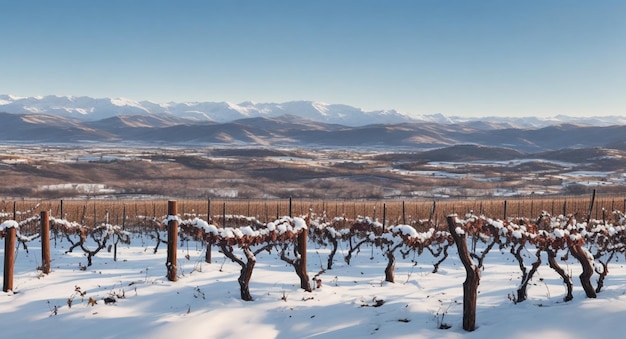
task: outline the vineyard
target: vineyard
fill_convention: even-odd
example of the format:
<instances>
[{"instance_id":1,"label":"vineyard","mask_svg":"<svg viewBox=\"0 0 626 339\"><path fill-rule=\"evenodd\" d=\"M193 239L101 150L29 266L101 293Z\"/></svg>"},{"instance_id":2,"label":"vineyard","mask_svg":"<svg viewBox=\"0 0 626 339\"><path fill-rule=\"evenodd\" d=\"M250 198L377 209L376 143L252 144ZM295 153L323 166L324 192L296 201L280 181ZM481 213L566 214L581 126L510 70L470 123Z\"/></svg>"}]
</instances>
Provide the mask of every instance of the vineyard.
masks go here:
<instances>
[{"instance_id":1,"label":"vineyard","mask_svg":"<svg viewBox=\"0 0 626 339\"><path fill-rule=\"evenodd\" d=\"M42 319L90 319L102 314L115 318L102 304L131 311L157 289L171 298L169 316L193 315L194 320L216 307L229 313L242 307L279 308L283 317L274 316L273 323L289 314L304 323L304 312L313 312L309 305L323 309L324 298L346 313L362 312L403 325L404 330L379 328L372 332L394 336L421 330L427 336L445 336L454 333L477 333L493 324L489 311L495 305L510 312L549 307L584 304L585 300L618 300L625 290L626 270L623 266L626 249L626 219L623 213L626 198L594 195L582 197L472 201L301 201L293 199L277 201L5 201L0 206L0 237L5 240L3 290L10 298L0 302L0 313L6 313L28 295L38 295L39 307L29 306ZM297 331L292 327L267 336L312 336L320 328ZM45 282L66 274L62 285L66 290L46 292ZM230 329L218 336L236 336L237 330ZM362 332L326 332L330 336ZM181 295L182 305L172 294ZM340 292L351 302L336 296Z\"/></svg>"},{"instance_id":2,"label":"vineyard","mask_svg":"<svg viewBox=\"0 0 626 339\"><path fill-rule=\"evenodd\" d=\"M445 225L447 214L472 212L499 218L537 216L544 210L552 215L585 214L589 212L590 196L559 196L555 197L530 197L512 198L508 200L496 199L441 200L435 201L421 200L384 200L378 201L362 200L319 200L297 199L267 200L225 200L219 199L197 200L178 200L178 210L183 217L192 215L206 218L208 213L211 223L222 225L222 215L240 215L251 216L262 222L268 222L290 213L290 207L292 215L305 215L311 210L319 214L324 213L328 218L343 217L353 220L359 216L369 216L382 222L384 209L386 224L411 224L423 219L432 219L438 225ZM92 225L100 223L107 218L112 223L121 224L124 216L132 220L139 220L143 218L157 218L167 214L167 201L121 200L49 200L23 201L1 200L0 205L0 221L11 219L15 210L15 220L19 221L29 217L41 210L48 210L53 216ZM626 210L626 198L622 195L597 195L592 208L592 218L602 219L602 211Z\"/></svg>"}]
</instances>

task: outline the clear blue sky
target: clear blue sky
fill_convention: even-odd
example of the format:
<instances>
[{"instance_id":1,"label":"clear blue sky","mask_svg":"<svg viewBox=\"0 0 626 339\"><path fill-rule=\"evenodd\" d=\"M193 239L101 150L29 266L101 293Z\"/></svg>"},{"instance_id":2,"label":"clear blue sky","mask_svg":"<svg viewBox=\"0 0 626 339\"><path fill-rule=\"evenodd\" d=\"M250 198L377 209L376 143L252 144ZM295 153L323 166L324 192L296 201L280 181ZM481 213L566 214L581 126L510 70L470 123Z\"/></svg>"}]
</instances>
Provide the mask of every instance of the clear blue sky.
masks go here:
<instances>
[{"instance_id":1,"label":"clear blue sky","mask_svg":"<svg viewBox=\"0 0 626 339\"><path fill-rule=\"evenodd\" d=\"M531 116L564 114L577 116L626 114L626 1L510 1L382 0L188 1L130 0L58 1L0 0L0 93L30 96L50 94L101 97L119 97L160 102L177 101L281 102L295 100L307 100L346 104L369 110L395 109L408 114L442 114L465 116Z\"/></svg>"}]
</instances>

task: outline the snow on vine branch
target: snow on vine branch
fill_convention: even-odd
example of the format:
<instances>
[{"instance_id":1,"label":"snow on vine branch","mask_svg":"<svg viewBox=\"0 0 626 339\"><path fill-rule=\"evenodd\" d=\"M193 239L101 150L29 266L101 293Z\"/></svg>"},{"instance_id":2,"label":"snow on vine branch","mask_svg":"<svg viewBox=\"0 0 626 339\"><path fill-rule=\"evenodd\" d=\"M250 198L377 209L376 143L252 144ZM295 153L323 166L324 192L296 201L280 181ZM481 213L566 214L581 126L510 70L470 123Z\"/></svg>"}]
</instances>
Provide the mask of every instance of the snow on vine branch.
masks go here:
<instances>
[{"instance_id":1,"label":"snow on vine branch","mask_svg":"<svg viewBox=\"0 0 626 339\"><path fill-rule=\"evenodd\" d=\"M249 290L249 285L256 260L256 255L264 251L270 252L277 247L282 248L281 258L295 266L301 260L303 253L298 250L297 240L300 234L309 228L304 218L294 217L284 217L261 226L257 224L237 227L217 227L197 218L179 221L179 232L191 236L196 240L200 240L218 246L226 257L241 266L240 275L238 279L242 300L249 301L253 300ZM286 256L286 251L289 245L293 246L296 257L290 258ZM301 273L307 283L306 272L297 272L300 277ZM235 253L235 247L243 253L243 257Z\"/></svg>"}]
</instances>

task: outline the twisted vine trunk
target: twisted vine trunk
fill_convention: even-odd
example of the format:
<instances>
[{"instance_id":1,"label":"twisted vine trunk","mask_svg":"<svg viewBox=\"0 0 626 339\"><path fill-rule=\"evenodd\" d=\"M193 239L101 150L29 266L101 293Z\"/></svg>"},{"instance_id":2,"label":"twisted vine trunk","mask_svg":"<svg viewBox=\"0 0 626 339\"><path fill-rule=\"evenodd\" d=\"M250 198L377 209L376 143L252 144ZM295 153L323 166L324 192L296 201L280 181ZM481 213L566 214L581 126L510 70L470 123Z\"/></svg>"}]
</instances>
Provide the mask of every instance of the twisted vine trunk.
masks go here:
<instances>
[{"instance_id":1,"label":"twisted vine trunk","mask_svg":"<svg viewBox=\"0 0 626 339\"><path fill-rule=\"evenodd\" d=\"M393 283L395 283L394 268L395 270L395 257L394 253L391 250L387 252L388 263L385 269L385 281Z\"/></svg>"},{"instance_id":2,"label":"twisted vine trunk","mask_svg":"<svg viewBox=\"0 0 626 339\"><path fill-rule=\"evenodd\" d=\"M517 291L517 297L516 302L521 302L527 300L527 288L529 283L534 275L537 271L542 262L541 257L541 250L537 250L536 255L536 260L531 266L531 270L527 271L522 258L521 253L521 249L524 247L520 245L514 252L513 248L511 251L514 255L518 261L520 268L522 272L522 281Z\"/></svg>"},{"instance_id":3,"label":"twisted vine trunk","mask_svg":"<svg viewBox=\"0 0 626 339\"><path fill-rule=\"evenodd\" d=\"M604 263L601 259L599 261L602 267L602 272L596 271L599 275L599 277L597 281L597 286L595 290L598 293L600 293L604 285L604 281L609 272L608 268L608 264L612 259L614 255L617 252L613 251Z\"/></svg>"},{"instance_id":4,"label":"twisted vine trunk","mask_svg":"<svg viewBox=\"0 0 626 339\"><path fill-rule=\"evenodd\" d=\"M212 245L209 241L206 246L205 258L205 262L207 263L211 263L212 261Z\"/></svg>"},{"instance_id":5,"label":"twisted vine trunk","mask_svg":"<svg viewBox=\"0 0 626 339\"><path fill-rule=\"evenodd\" d=\"M562 278L566 286L567 291L565 296L563 300L566 302L573 300L573 284L570 276L561 268L556 259L556 251L549 249L545 251L547 251L548 255L548 260L549 266L559 274Z\"/></svg>"},{"instance_id":6,"label":"twisted vine trunk","mask_svg":"<svg viewBox=\"0 0 626 339\"><path fill-rule=\"evenodd\" d=\"M297 274L301 281L300 287L308 292L312 291L307 271L307 247L308 229L302 230L297 239L298 249L300 256L298 264L295 268Z\"/></svg>"},{"instance_id":7,"label":"twisted vine trunk","mask_svg":"<svg viewBox=\"0 0 626 339\"><path fill-rule=\"evenodd\" d=\"M249 290L249 285L253 271L256 261L256 259L252 251L248 248L243 248L245 254L247 259L246 263L242 267L238 281L240 286L241 296L242 300L247 301L253 301L252 297Z\"/></svg>"},{"instance_id":8,"label":"twisted vine trunk","mask_svg":"<svg viewBox=\"0 0 626 339\"><path fill-rule=\"evenodd\" d=\"M110 236L106 236L102 241L97 241L98 245L96 249L92 250L89 249L84 246L84 242L81 242L80 245L81 249L87 254L87 267L90 267L92 264L92 260L95 255L101 250L106 247L107 242Z\"/></svg>"},{"instance_id":9,"label":"twisted vine trunk","mask_svg":"<svg viewBox=\"0 0 626 339\"><path fill-rule=\"evenodd\" d=\"M477 295L477 291L480 281L480 270L478 266L473 263L467 245L465 234L459 235L456 230L457 226L455 222L455 216L448 216L447 221L449 228L451 234L457 247L460 259L466 271L466 279L463 284L463 329L467 331L475 331Z\"/></svg>"},{"instance_id":10,"label":"twisted vine trunk","mask_svg":"<svg viewBox=\"0 0 626 339\"><path fill-rule=\"evenodd\" d=\"M246 258L246 263L233 254L233 248L227 245L222 243L220 247L224 255L233 261L241 266L240 274L238 280L240 287L240 291L241 299L245 301L253 301L252 297L249 290L249 284L256 261L254 254L247 246L243 248Z\"/></svg>"},{"instance_id":11,"label":"twisted vine trunk","mask_svg":"<svg viewBox=\"0 0 626 339\"><path fill-rule=\"evenodd\" d=\"M580 244L576 244L569 247L570 251L575 258L579 261L583 269L582 273L579 276L582 286L588 298L596 298L597 296L596 292L592 285L591 281L591 277L594 272L591 260L587 255L585 251Z\"/></svg>"},{"instance_id":12,"label":"twisted vine trunk","mask_svg":"<svg viewBox=\"0 0 626 339\"><path fill-rule=\"evenodd\" d=\"M449 255L448 252L449 245L447 244L445 245L444 246L442 252L443 254L442 258L437 261L437 262L433 264L434 267L432 273L437 273L440 265L446 260ZM442 253L437 254L429 247L427 247L433 256L437 257L437 256Z\"/></svg>"},{"instance_id":13,"label":"twisted vine trunk","mask_svg":"<svg viewBox=\"0 0 626 339\"><path fill-rule=\"evenodd\" d=\"M330 239L331 245L332 243L332 248L328 258L327 267L328 270L332 269L333 261L338 248L338 242L336 238L331 236Z\"/></svg>"}]
</instances>

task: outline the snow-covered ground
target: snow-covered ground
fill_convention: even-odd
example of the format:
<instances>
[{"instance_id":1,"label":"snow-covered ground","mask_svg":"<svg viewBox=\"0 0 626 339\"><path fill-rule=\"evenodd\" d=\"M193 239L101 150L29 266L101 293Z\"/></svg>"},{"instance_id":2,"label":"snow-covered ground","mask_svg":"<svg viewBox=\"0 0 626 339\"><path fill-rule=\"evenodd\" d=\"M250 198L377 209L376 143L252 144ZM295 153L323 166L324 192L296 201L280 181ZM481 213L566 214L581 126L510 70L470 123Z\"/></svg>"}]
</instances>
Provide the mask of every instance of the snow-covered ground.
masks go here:
<instances>
[{"instance_id":1,"label":"snow-covered ground","mask_svg":"<svg viewBox=\"0 0 626 339\"><path fill-rule=\"evenodd\" d=\"M343 262L344 247L337 254L334 267L321 275L323 285L309 293L299 289L299 280L292 268L275 253L259 253L250 286L254 302L241 301L237 279L241 268L214 249L212 264L204 263L203 245L192 241L179 248L179 279L175 283L166 280L166 245L153 254L154 241L146 236L135 235L130 245L119 245L116 262L111 252L103 251L94 258L93 265L83 270L87 260L81 252L64 254L69 242L59 239L52 241L52 272L46 276L36 269L42 264L39 239L29 243L28 253L20 247L16 255L13 292L0 292L0 338L42 337L55 338L361 338L573 338L614 337L626 331L626 270L623 257L613 262L603 290L596 299L587 299L578 281L580 266L572 261L561 264L574 277L574 301L562 302L566 290L558 276L544 263L529 288L529 300L515 305L509 298L519 284L520 271L509 250L493 251L486 258L479 288L476 330L468 333L462 329L462 284L466 275L454 248L437 273L431 273L433 258L425 251L421 256L398 257L395 283L384 282L385 259L379 250L363 249L348 265ZM308 271L312 278L326 262L329 251L310 243L308 250ZM449 325L450 329L438 329L441 324ZM105 303L104 298L113 298L114 303Z\"/></svg>"}]
</instances>

